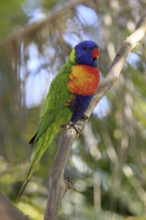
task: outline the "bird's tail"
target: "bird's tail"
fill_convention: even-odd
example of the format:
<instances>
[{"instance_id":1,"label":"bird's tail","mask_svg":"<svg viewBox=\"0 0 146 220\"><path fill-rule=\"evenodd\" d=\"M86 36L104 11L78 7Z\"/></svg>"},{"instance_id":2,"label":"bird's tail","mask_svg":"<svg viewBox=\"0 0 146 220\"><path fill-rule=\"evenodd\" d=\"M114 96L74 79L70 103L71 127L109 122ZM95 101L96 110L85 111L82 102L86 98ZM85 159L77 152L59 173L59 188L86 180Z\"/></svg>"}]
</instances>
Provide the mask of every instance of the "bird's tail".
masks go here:
<instances>
[{"instance_id":1,"label":"bird's tail","mask_svg":"<svg viewBox=\"0 0 146 220\"><path fill-rule=\"evenodd\" d=\"M20 190L18 197L19 200L22 195L27 185L35 170L42 156L50 144L53 139L56 135L57 132L56 132L52 134L51 130L49 128L48 131L47 130L46 134L42 135L42 137L40 138L36 144L37 144L35 152L33 156L31 164L28 171L25 179Z\"/></svg>"},{"instance_id":2,"label":"bird's tail","mask_svg":"<svg viewBox=\"0 0 146 220\"><path fill-rule=\"evenodd\" d=\"M20 190L18 198L19 200L22 195L29 181L32 176L33 173L37 166L39 161L41 158L43 154L46 149L45 145L45 141L42 142L42 139L40 139L37 144L37 147L35 153L34 153L32 161L28 171L25 179Z\"/></svg>"}]
</instances>

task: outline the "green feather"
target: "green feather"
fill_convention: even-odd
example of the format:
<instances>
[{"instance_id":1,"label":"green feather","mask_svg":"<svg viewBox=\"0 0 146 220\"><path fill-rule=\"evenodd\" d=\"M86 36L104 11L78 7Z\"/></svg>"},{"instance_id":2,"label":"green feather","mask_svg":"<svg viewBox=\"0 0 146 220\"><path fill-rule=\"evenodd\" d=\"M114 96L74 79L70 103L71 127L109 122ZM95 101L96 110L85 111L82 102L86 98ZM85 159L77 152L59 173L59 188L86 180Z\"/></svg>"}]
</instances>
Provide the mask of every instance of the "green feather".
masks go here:
<instances>
[{"instance_id":1,"label":"green feather","mask_svg":"<svg viewBox=\"0 0 146 220\"><path fill-rule=\"evenodd\" d=\"M70 95L69 91L67 89L67 84L69 79L69 75L71 72L72 67L75 63L75 53L74 49L73 49L69 58L66 64L62 67L60 71L54 79L51 84L47 97L44 108L42 114L41 122L37 133L32 140L34 140L32 142L37 146L33 146L36 148L31 162L30 166L23 184L19 194L19 198L20 198L24 191L26 187L42 156L48 147L50 151L51 154L51 143L52 141L59 131L62 125L66 124L71 118L72 113L69 109L65 107L65 102L69 99Z\"/></svg>"}]
</instances>

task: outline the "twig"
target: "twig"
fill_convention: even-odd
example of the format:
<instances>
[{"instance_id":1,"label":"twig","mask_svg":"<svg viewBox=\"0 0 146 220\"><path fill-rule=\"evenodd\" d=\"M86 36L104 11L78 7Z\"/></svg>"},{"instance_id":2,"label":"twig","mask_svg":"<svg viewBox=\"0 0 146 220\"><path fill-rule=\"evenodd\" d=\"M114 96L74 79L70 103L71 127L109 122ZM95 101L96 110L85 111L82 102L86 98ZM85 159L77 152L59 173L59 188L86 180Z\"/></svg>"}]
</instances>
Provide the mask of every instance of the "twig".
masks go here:
<instances>
[{"instance_id":1,"label":"twig","mask_svg":"<svg viewBox=\"0 0 146 220\"><path fill-rule=\"evenodd\" d=\"M47 204L45 212L45 216L44 219L47 220L57 220L58 218L57 216L61 200L67 188L66 182L64 180L63 176L66 163L73 141L77 138L77 134L73 128L66 128L60 140L57 152L50 170L49 179L49 191ZM145 34L146 30L146 13L139 21L135 30L123 43L114 60L112 63L107 76L103 82L100 85L96 95L95 95L90 104L86 112L86 116L90 116L94 108L100 100L106 93L116 81L119 78L121 70L124 64L126 58L129 52L141 41ZM77 122L77 124L82 131L87 122L87 120L81 120Z\"/></svg>"},{"instance_id":2,"label":"twig","mask_svg":"<svg viewBox=\"0 0 146 220\"><path fill-rule=\"evenodd\" d=\"M4 45L12 43L17 40L21 38L27 37L26 36L31 34L32 32L36 32L36 31L41 29L42 28L46 25L50 23L57 17L64 14L64 10L65 11L69 9L73 8L78 4L84 3L87 0L73 0L68 3L64 5L59 9L53 12L48 14L45 18L41 19L37 22L31 23L33 24L28 25L25 27L19 29L7 37L3 40L0 41L0 46L4 46Z\"/></svg>"}]
</instances>

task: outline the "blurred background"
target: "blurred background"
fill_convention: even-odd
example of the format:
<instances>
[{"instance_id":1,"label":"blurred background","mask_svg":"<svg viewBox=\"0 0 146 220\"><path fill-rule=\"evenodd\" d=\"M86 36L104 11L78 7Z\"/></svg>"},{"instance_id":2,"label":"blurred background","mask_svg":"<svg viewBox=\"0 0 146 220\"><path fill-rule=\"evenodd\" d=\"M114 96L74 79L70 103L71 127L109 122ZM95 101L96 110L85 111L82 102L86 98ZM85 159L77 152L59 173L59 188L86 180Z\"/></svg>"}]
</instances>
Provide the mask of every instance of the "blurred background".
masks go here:
<instances>
[{"instance_id":1,"label":"blurred background","mask_svg":"<svg viewBox=\"0 0 146 220\"><path fill-rule=\"evenodd\" d=\"M37 129L43 104L49 87L52 80L60 68L66 61L72 47L82 40L92 40L97 42L101 49L99 63L101 79L105 77L116 52L125 38L135 29L135 25L146 8L146 0L89 0L14 0L0 1L0 191L18 208L28 215L30 219L37 220L43 219L44 208L46 204L48 188L48 163L52 155L46 152L39 166L29 184L22 199L16 202L19 187L24 178L30 162L32 150L28 143L30 139ZM73 189L68 191L64 197L59 215L59 220L86 220L90 219L103 220L121 220L128 216L146 216L146 48L146 39L145 37L138 47L129 54L119 79L97 106L94 111L88 124L80 137L73 145L66 168L66 175L74 179ZM51 145L58 146L59 134Z\"/></svg>"}]
</instances>

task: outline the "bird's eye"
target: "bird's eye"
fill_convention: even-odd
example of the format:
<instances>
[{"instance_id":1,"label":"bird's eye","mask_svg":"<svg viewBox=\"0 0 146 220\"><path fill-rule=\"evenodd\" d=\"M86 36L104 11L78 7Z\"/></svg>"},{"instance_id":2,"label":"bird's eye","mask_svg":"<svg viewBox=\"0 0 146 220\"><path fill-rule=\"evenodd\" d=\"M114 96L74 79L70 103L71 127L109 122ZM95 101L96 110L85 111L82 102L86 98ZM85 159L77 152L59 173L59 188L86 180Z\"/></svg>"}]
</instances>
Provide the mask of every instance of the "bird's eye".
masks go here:
<instances>
[{"instance_id":1,"label":"bird's eye","mask_svg":"<svg viewBox=\"0 0 146 220\"><path fill-rule=\"evenodd\" d=\"M88 47L84 46L83 45L82 50L87 51L88 49Z\"/></svg>"}]
</instances>

